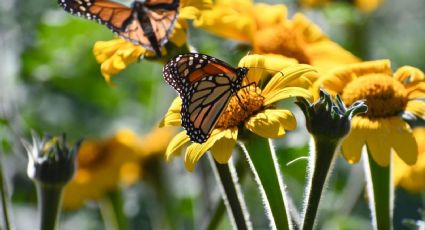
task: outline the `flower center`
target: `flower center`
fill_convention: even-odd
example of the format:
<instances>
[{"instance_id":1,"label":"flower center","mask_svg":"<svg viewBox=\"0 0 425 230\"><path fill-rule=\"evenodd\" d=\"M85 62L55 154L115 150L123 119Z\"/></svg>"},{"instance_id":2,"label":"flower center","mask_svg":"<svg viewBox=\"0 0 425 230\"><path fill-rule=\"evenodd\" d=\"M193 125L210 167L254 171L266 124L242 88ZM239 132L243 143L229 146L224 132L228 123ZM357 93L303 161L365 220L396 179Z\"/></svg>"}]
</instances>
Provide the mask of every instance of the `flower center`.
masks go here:
<instances>
[{"instance_id":1,"label":"flower center","mask_svg":"<svg viewBox=\"0 0 425 230\"><path fill-rule=\"evenodd\" d=\"M91 168L103 163L101 163L105 158L107 154L106 153L107 147L103 144L105 143L98 143L90 141L86 141L81 147L78 154L78 163L79 167L84 168Z\"/></svg>"},{"instance_id":2,"label":"flower center","mask_svg":"<svg viewBox=\"0 0 425 230\"><path fill-rule=\"evenodd\" d=\"M347 105L350 105L357 100L365 99L368 106L368 112L364 115L370 118L376 118L393 116L404 110L408 100L407 96L407 92L404 86L400 82L389 76L384 74L368 74L354 80L345 87L343 91L342 98Z\"/></svg>"},{"instance_id":3,"label":"flower center","mask_svg":"<svg viewBox=\"0 0 425 230\"><path fill-rule=\"evenodd\" d=\"M239 90L237 98L236 95L232 97L227 107L219 119L216 128L224 128L224 129L237 126L245 121L252 115L261 110L263 106L264 98L259 91L262 91L257 87L252 86ZM238 98L238 97L240 98L240 102Z\"/></svg>"},{"instance_id":4,"label":"flower center","mask_svg":"<svg viewBox=\"0 0 425 230\"><path fill-rule=\"evenodd\" d=\"M304 40L300 34L286 28L280 25L272 27L269 27L256 32L255 37L255 41L254 48L256 53L270 53L281 54L285 56L294 58L298 60L302 64L310 64L310 60L306 53L304 48L306 44Z\"/></svg>"}]
</instances>

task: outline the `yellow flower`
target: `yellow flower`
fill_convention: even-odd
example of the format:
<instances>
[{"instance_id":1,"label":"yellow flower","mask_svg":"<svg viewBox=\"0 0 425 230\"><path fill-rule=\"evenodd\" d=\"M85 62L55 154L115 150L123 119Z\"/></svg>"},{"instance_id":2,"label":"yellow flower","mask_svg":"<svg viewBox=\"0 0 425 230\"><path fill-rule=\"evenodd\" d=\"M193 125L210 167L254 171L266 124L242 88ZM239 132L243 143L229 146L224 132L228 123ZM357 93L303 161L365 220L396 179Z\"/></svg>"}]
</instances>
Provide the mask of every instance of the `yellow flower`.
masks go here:
<instances>
[{"instance_id":1,"label":"yellow flower","mask_svg":"<svg viewBox=\"0 0 425 230\"><path fill-rule=\"evenodd\" d=\"M192 143L186 148L185 163L187 170L193 171L196 163L204 154L209 149L216 161L223 164L228 162L236 142L241 125L252 132L264 138L278 138L284 136L286 130L293 130L296 126L296 122L295 118L291 112L287 110L275 108L274 103L287 98L298 96L310 98L311 94L305 89L298 87L288 87L294 80L315 73L311 66L306 65L295 65L282 70L284 76L280 73L276 74L263 89L253 85L240 90L238 93L241 103L236 97L232 97L229 104L219 119L208 140L204 144ZM265 64L265 57L258 55L245 56L240 62L238 66L251 67L245 80L245 85L249 82L254 82L258 83L263 73ZM161 125L166 126L170 125L175 126L181 126L180 115L181 102L180 98L175 98ZM183 146L189 143L189 138L186 134L186 130L178 134L170 143L166 152L166 158L168 159L174 154L178 154Z\"/></svg>"},{"instance_id":2,"label":"yellow flower","mask_svg":"<svg viewBox=\"0 0 425 230\"><path fill-rule=\"evenodd\" d=\"M82 144L79 151L78 156L77 172L73 180L65 187L63 204L65 209L76 209L80 207L88 200L96 200L102 198L107 192L115 190L121 184L128 185L133 184L139 180L143 173L143 162L156 153L164 153L170 139L174 132L169 129L156 129L144 137L139 137L133 132L127 129L122 129L110 138L98 140L85 140ZM157 140L156 142L151 140Z\"/></svg>"},{"instance_id":3,"label":"yellow flower","mask_svg":"<svg viewBox=\"0 0 425 230\"><path fill-rule=\"evenodd\" d=\"M422 119L425 119L425 102L417 99L425 97L424 86L425 88L425 77L423 72L413 67L407 66L401 67L394 73L392 73L389 60L378 60L354 64L337 69L327 76L319 79L315 84L316 89L320 86L325 88L332 94L341 94L343 100L348 106L356 100L365 99L368 106L368 111L366 114L357 116L352 119L352 131L343 142L342 147L343 153L348 162L353 163L358 162L360 158L363 146L366 145L372 158L381 166L387 166L390 161L391 149L395 151L400 158L409 165L416 163L417 153L417 147L410 128L408 124L402 119L401 114L407 112L417 116Z\"/></svg>"},{"instance_id":4,"label":"yellow flower","mask_svg":"<svg viewBox=\"0 0 425 230\"><path fill-rule=\"evenodd\" d=\"M124 69L129 65L137 60L142 56L151 57L155 57L155 53L140 46L119 38L107 41L100 41L96 42L93 48L93 52L96 59L101 65L101 72L107 82L110 82L112 75L116 74ZM192 20L196 18L201 14L201 10L203 10L211 8L211 0L203 0L201 1L189 0L180 1L180 6L178 18L169 40L178 47L182 46L186 43L187 37L186 32L188 25L186 20Z\"/></svg>"},{"instance_id":5,"label":"yellow flower","mask_svg":"<svg viewBox=\"0 0 425 230\"><path fill-rule=\"evenodd\" d=\"M425 188L425 128L417 128L413 130L414 136L418 145L418 159L415 165L410 166L405 164L400 158L396 157L395 160L395 170L394 178L395 184L400 186L411 192L419 192Z\"/></svg>"},{"instance_id":6,"label":"yellow flower","mask_svg":"<svg viewBox=\"0 0 425 230\"><path fill-rule=\"evenodd\" d=\"M353 0L355 1L350 1L348 2L355 6L360 10L366 13L376 10L383 2L383 0ZM332 0L300 0L301 5L309 7L316 7L323 6L330 3L334 2L338 2L340 1Z\"/></svg>"},{"instance_id":7,"label":"yellow flower","mask_svg":"<svg viewBox=\"0 0 425 230\"><path fill-rule=\"evenodd\" d=\"M360 60L349 52L345 50L322 33L320 29L310 21L303 14L296 14L291 20L287 19L287 9L285 5L270 5L262 3L254 4L249 0L218 0L211 10L206 10L202 12L199 18L195 19L193 23L195 27L198 27L223 37L238 40L252 45L254 53L263 54L277 54L296 59L299 63L312 65L320 72L328 70L330 67L359 62Z\"/></svg>"}]
</instances>

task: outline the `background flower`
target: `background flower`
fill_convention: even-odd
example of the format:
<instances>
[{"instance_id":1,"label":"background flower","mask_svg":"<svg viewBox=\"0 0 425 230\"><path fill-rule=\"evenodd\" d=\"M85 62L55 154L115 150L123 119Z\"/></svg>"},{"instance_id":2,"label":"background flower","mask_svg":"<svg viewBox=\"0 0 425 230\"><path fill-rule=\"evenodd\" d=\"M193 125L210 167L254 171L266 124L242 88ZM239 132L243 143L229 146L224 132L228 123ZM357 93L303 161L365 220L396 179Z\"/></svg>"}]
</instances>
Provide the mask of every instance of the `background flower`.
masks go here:
<instances>
[{"instance_id":1,"label":"background flower","mask_svg":"<svg viewBox=\"0 0 425 230\"><path fill-rule=\"evenodd\" d=\"M359 161L363 146L367 145L369 152L374 160L381 166L387 166L391 159L390 154L393 149L403 161L410 165L416 163L417 153L417 147L410 128L408 124L401 117L402 113L409 112L424 120L425 116L425 102L417 100L425 96L424 92L420 89L425 85L425 78L423 72L413 67L407 66L401 67L393 74L388 60L378 60L354 64L336 69L330 74L320 79L316 83L316 88L323 87L333 94L341 94L343 100L348 106L356 100L365 99L368 106L368 111L366 114L354 117L352 121L352 131L344 141L342 145L342 150L345 157L351 164Z\"/></svg>"},{"instance_id":2,"label":"background flower","mask_svg":"<svg viewBox=\"0 0 425 230\"><path fill-rule=\"evenodd\" d=\"M225 38L234 39L251 45L254 53L263 54L277 54L296 59L299 63L312 65L320 71L327 71L329 68L344 64L359 62L360 60L324 35L318 26L313 23L300 13L295 14L292 19L287 19L287 7L281 4L277 5L272 5L261 3L254 4L251 0L232 0L230 1L216 1L212 9L203 11L200 17L193 22L195 27L201 28Z\"/></svg>"},{"instance_id":3,"label":"background flower","mask_svg":"<svg viewBox=\"0 0 425 230\"><path fill-rule=\"evenodd\" d=\"M400 186L409 191L414 192L419 192L425 188L425 128L417 128L413 130L414 136L418 145L418 159L416 164L410 166L404 163L400 158L396 156L395 159L394 180L396 185Z\"/></svg>"},{"instance_id":4,"label":"background flower","mask_svg":"<svg viewBox=\"0 0 425 230\"><path fill-rule=\"evenodd\" d=\"M132 131L128 129L121 129L112 137L106 139L96 140L87 140L83 142L78 154L78 166L76 174L74 178L67 186L64 192L64 208L71 209L75 209L81 207L86 201L95 200L103 197L107 192L112 191L122 185L130 185L135 183L139 180L143 173L143 162L156 155L160 155L164 152L166 147L174 132L172 130L164 128L165 129L155 129L150 133L143 137L139 137Z\"/></svg>"}]
</instances>

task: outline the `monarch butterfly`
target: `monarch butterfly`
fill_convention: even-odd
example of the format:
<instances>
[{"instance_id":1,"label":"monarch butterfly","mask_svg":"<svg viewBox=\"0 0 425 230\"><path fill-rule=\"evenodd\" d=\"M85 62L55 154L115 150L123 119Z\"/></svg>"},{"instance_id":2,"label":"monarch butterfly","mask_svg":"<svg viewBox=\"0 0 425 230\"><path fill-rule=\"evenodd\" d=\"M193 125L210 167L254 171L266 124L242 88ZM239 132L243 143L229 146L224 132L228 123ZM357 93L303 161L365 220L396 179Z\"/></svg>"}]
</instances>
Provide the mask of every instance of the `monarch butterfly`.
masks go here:
<instances>
[{"instance_id":1,"label":"monarch butterfly","mask_svg":"<svg viewBox=\"0 0 425 230\"><path fill-rule=\"evenodd\" d=\"M160 49L167 41L174 27L178 12L179 0L147 0L144 2L134 1L130 7L112 1L104 0L58 0L59 5L66 11L72 14L96 21L107 26L112 31L124 39L154 51L158 57L162 57Z\"/></svg>"},{"instance_id":2,"label":"monarch butterfly","mask_svg":"<svg viewBox=\"0 0 425 230\"><path fill-rule=\"evenodd\" d=\"M224 111L230 101L231 97L237 93L242 87L242 81L248 72L248 68L244 67L238 68L234 68L222 61L208 55L196 53L189 53L176 56L165 65L163 69L163 74L166 82L174 88L179 94L182 100L181 116L182 124L191 140L198 143L202 143L206 141L221 115Z\"/></svg>"}]
</instances>

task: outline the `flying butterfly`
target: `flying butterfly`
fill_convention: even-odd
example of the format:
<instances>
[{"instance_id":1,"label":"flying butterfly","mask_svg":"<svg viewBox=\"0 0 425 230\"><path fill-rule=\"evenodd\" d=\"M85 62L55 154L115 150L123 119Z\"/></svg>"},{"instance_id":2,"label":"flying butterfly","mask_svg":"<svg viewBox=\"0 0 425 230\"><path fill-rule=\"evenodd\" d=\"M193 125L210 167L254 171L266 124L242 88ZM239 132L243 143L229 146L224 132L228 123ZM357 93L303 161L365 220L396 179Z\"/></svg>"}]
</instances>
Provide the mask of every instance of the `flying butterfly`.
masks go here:
<instances>
[{"instance_id":1,"label":"flying butterfly","mask_svg":"<svg viewBox=\"0 0 425 230\"><path fill-rule=\"evenodd\" d=\"M233 95L237 96L237 92L242 88L242 81L248 72L248 68L244 67L238 68L234 68L222 61L208 55L197 53L189 53L176 56L165 65L163 69L163 75L168 84L172 86L178 93L182 99L181 118L182 124L191 140L198 143L202 143L206 141L221 115L224 111Z\"/></svg>"},{"instance_id":2,"label":"flying butterfly","mask_svg":"<svg viewBox=\"0 0 425 230\"><path fill-rule=\"evenodd\" d=\"M147 0L143 2L134 1L130 8L124 5L116 2L105 0L58 0L59 5L66 11L72 14L96 21L107 26L112 31L124 39L138 45L140 45L147 49L154 51L158 57L161 57L161 47L167 43L169 37L174 27L178 12L179 0Z\"/></svg>"}]
</instances>

